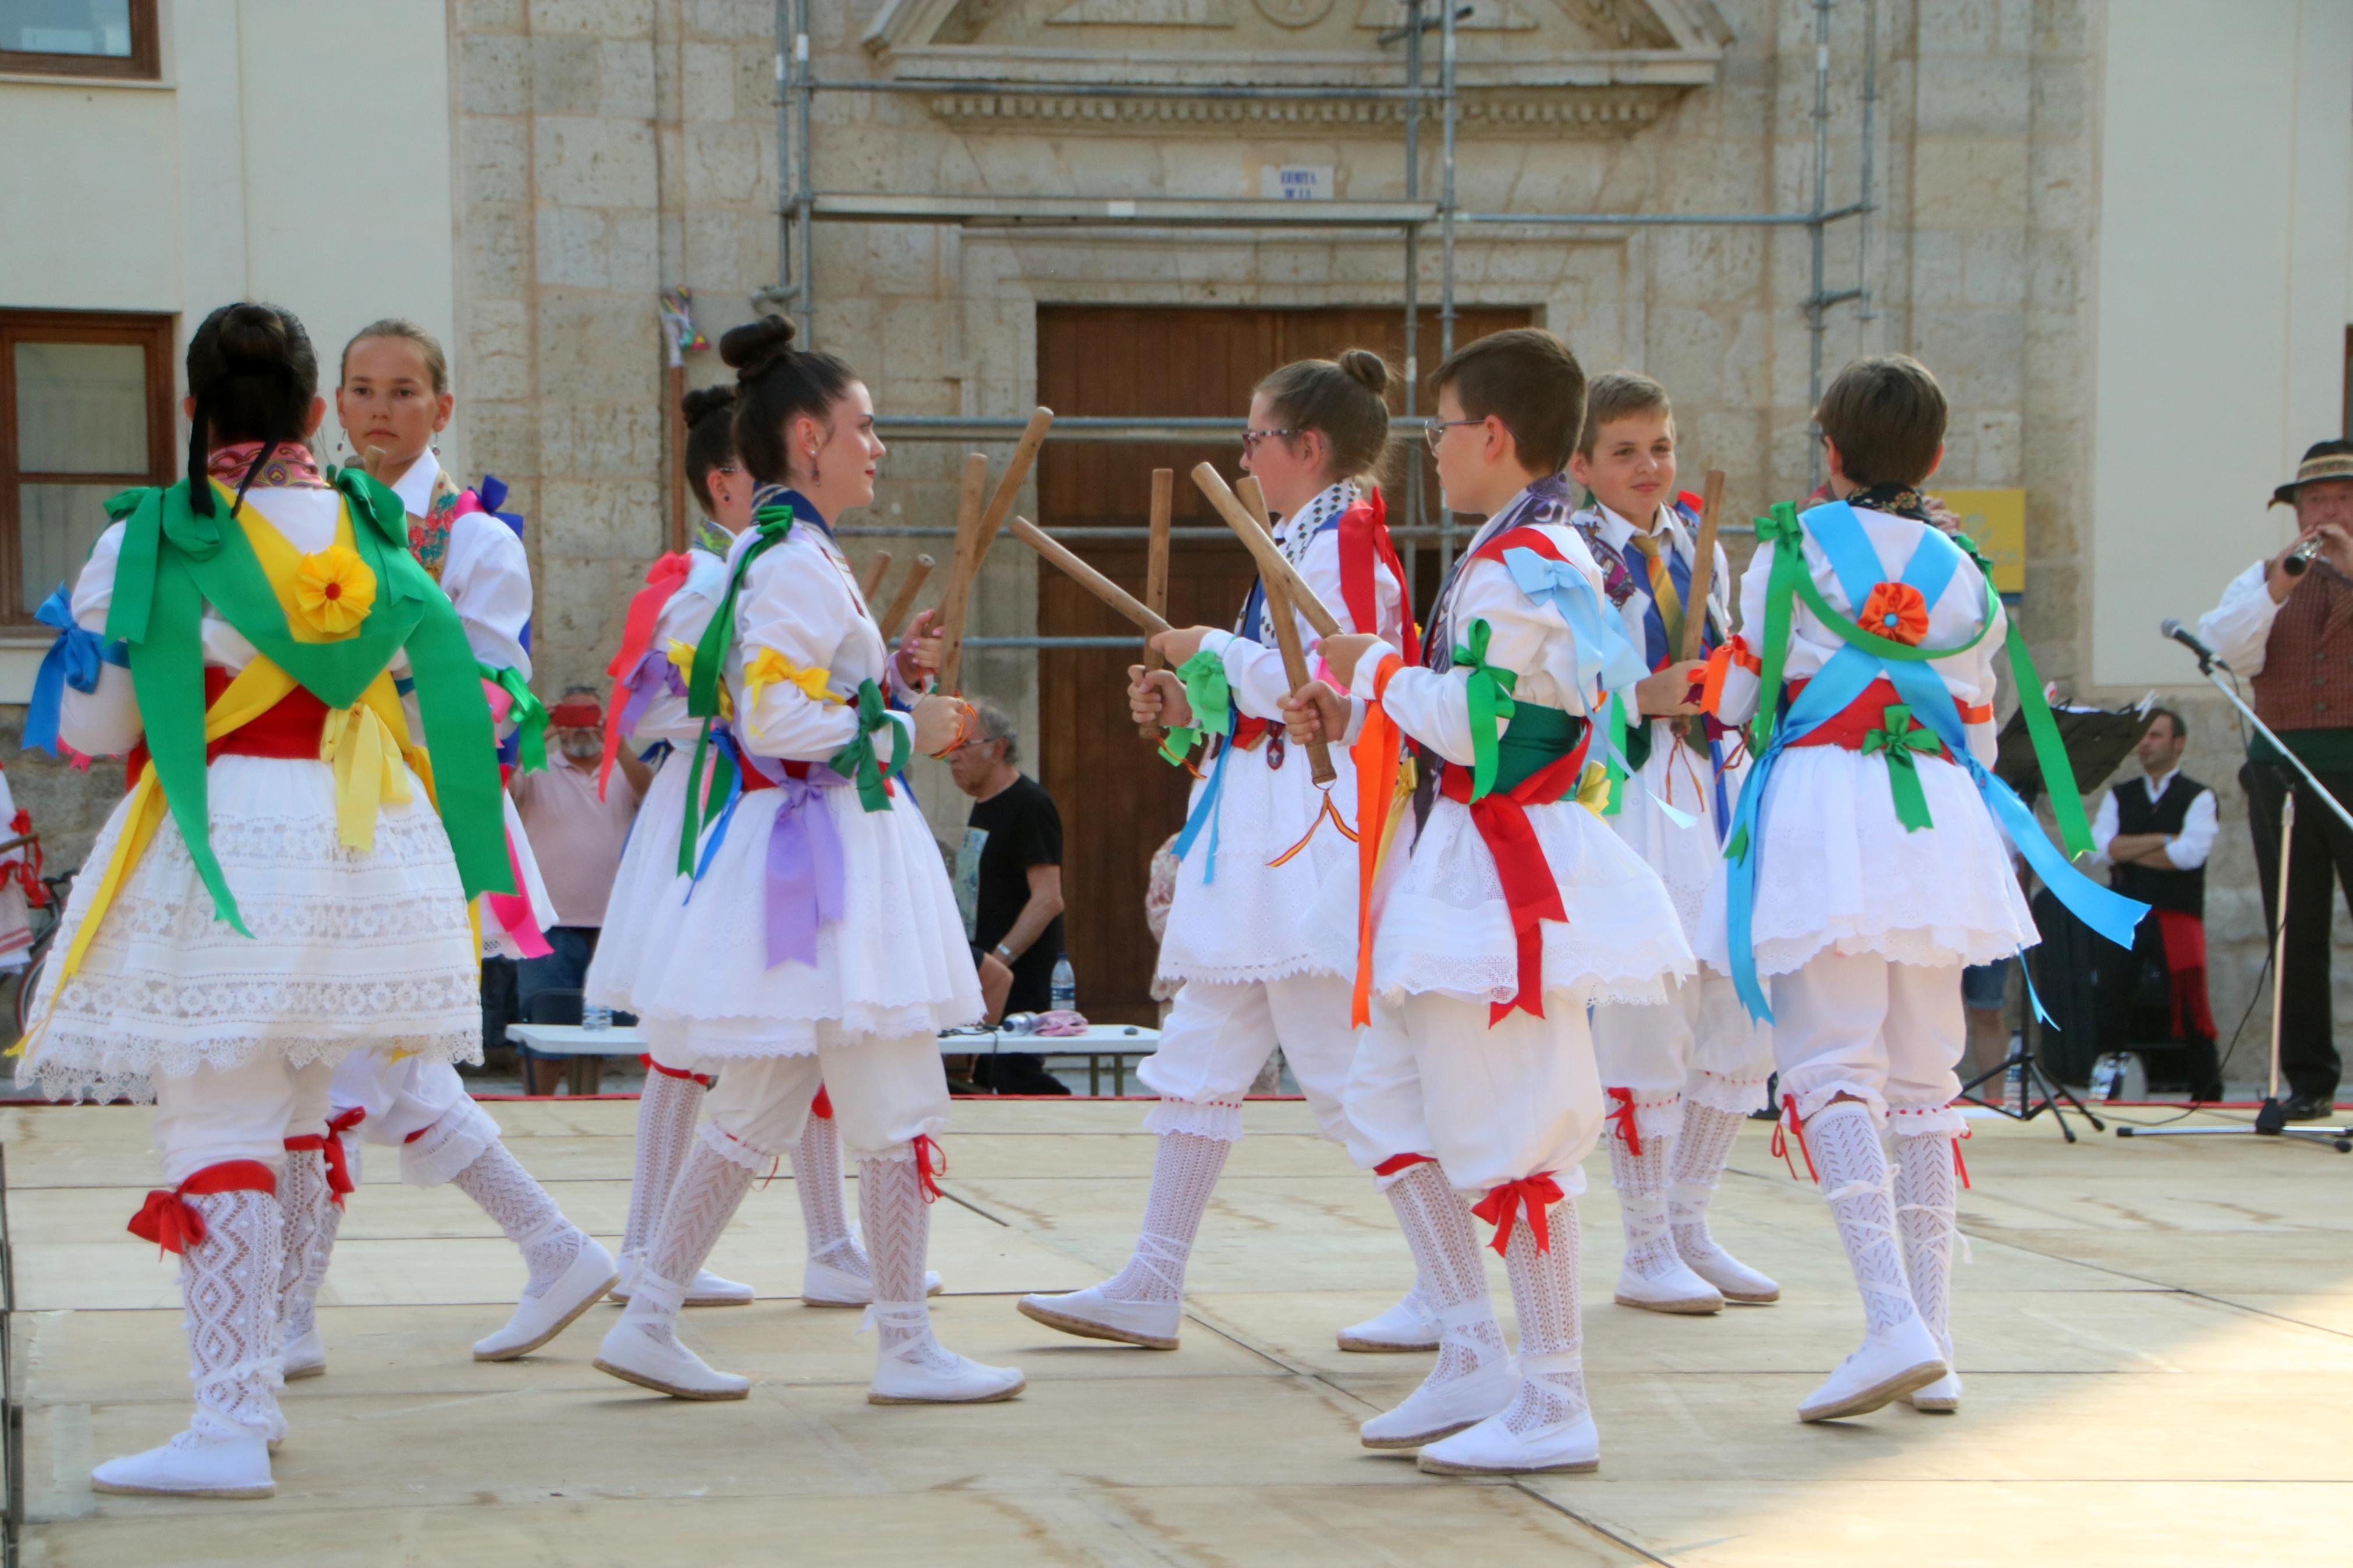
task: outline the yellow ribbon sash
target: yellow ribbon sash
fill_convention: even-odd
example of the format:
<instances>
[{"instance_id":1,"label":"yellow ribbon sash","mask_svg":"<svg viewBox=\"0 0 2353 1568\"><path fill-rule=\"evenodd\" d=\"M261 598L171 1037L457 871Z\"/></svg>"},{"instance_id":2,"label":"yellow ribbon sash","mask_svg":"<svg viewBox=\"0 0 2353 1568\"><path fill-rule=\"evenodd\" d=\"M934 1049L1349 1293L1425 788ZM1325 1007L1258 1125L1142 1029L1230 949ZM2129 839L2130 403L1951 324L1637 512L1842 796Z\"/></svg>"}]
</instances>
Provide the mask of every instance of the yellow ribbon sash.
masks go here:
<instances>
[{"instance_id":1,"label":"yellow ribbon sash","mask_svg":"<svg viewBox=\"0 0 2353 1568\"><path fill-rule=\"evenodd\" d=\"M849 697L829 688L829 670L795 665L775 648L760 648L746 665L744 675L747 706L755 705L763 688L772 684L788 684L800 689L813 701L845 706Z\"/></svg>"}]
</instances>

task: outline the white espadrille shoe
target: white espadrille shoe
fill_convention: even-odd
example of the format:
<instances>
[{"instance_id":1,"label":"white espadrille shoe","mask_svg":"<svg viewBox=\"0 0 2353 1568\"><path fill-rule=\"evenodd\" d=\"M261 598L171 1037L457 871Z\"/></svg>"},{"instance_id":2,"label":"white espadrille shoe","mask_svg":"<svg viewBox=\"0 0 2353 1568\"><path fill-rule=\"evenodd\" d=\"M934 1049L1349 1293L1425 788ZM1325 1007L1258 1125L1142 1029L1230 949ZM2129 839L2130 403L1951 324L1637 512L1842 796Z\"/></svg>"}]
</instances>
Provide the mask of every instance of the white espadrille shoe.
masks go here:
<instances>
[{"instance_id":1,"label":"white espadrille shoe","mask_svg":"<svg viewBox=\"0 0 2353 1568\"><path fill-rule=\"evenodd\" d=\"M1738 1260L1711 1239L1703 1247L1685 1245L1679 1237L1677 1243L1679 1255L1689 1271L1715 1289L1726 1302L1754 1305L1773 1303L1779 1300L1780 1289L1773 1279Z\"/></svg>"},{"instance_id":2,"label":"white espadrille shoe","mask_svg":"<svg viewBox=\"0 0 2353 1568\"><path fill-rule=\"evenodd\" d=\"M99 1465L91 1473L92 1489L108 1494L174 1496L223 1500L254 1500L273 1497L275 1489L269 1458L269 1440L258 1434L215 1437L185 1430L161 1447Z\"/></svg>"},{"instance_id":3,"label":"white espadrille shoe","mask_svg":"<svg viewBox=\"0 0 2353 1568\"><path fill-rule=\"evenodd\" d=\"M1123 1301L1105 1297L1101 1285L1061 1295L1027 1295L1018 1300L1018 1310L1024 1315L1049 1327L1077 1337L1110 1341L1154 1350L1176 1350L1183 1310L1181 1301Z\"/></svg>"},{"instance_id":4,"label":"white espadrille shoe","mask_svg":"<svg viewBox=\"0 0 2353 1568\"><path fill-rule=\"evenodd\" d=\"M747 1378L712 1369L670 1331L667 1321L649 1326L634 1316L627 1315L606 1334L593 1365L611 1376L676 1398L695 1401L725 1401L745 1399L751 1384Z\"/></svg>"},{"instance_id":5,"label":"white espadrille shoe","mask_svg":"<svg viewBox=\"0 0 2353 1568\"><path fill-rule=\"evenodd\" d=\"M700 1269L681 1303L687 1308L750 1305L757 1299L754 1286L723 1278L707 1269ZM639 1258L625 1253L618 1260L619 1278L607 1292L607 1299L626 1306L634 1292L636 1277L641 1264Z\"/></svg>"},{"instance_id":6,"label":"white espadrille shoe","mask_svg":"<svg viewBox=\"0 0 2353 1568\"><path fill-rule=\"evenodd\" d=\"M1808 1423L1867 1414L1948 1376L1949 1370L1936 1342L1916 1313L1894 1326L1868 1334L1862 1345L1799 1405L1799 1417Z\"/></svg>"},{"instance_id":7,"label":"white espadrille shoe","mask_svg":"<svg viewBox=\"0 0 2353 1568\"><path fill-rule=\"evenodd\" d=\"M617 1269L607 1249L583 1232L573 1261L537 1296L524 1294L506 1326L475 1343L472 1354L479 1361L503 1361L525 1355L550 1342L605 1295L618 1279Z\"/></svg>"},{"instance_id":8,"label":"white espadrille shoe","mask_svg":"<svg viewBox=\"0 0 2353 1568\"><path fill-rule=\"evenodd\" d=\"M1957 1372L1947 1372L1946 1375L1914 1391L1908 1397L1915 1411L1930 1414L1955 1414L1959 1410L1963 1391L1962 1380Z\"/></svg>"},{"instance_id":9,"label":"white espadrille shoe","mask_svg":"<svg viewBox=\"0 0 2353 1568\"><path fill-rule=\"evenodd\" d=\"M282 1355L282 1379L289 1382L322 1375L327 1368L322 1341L314 1321L305 1330L287 1342Z\"/></svg>"},{"instance_id":10,"label":"white espadrille shoe","mask_svg":"<svg viewBox=\"0 0 2353 1568\"><path fill-rule=\"evenodd\" d=\"M1438 1350L1441 1332L1438 1318L1418 1288L1372 1320L1342 1329L1337 1333L1337 1345L1341 1351L1366 1353L1398 1353Z\"/></svg>"},{"instance_id":11,"label":"white espadrille shoe","mask_svg":"<svg viewBox=\"0 0 2353 1568\"><path fill-rule=\"evenodd\" d=\"M1018 1396L1026 1386L1026 1377L1018 1369L991 1366L945 1350L931 1332L927 1305L917 1303L876 1303L869 1308L868 1323L881 1331L882 1346L867 1400L873 1405L975 1404L1002 1401Z\"/></svg>"},{"instance_id":12,"label":"white espadrille shoe","mask_svg":"<svg viewBox=\"0 0 2353 1568\"><path fill-rule=\"evenodd\" d=\"M852 1238L809 1258L805 1264L802 1298L804 1306L827 1309L862 1308L872 1303L871 1268ZM944 1289L939 1272L926 1269L924 1276L926 1296L937 1296ZM842 1254L845 1248L852 1249L847 1260L858 1263L859 1268L843 1268L828 1259Z\"/></svg>"}]
</instances>

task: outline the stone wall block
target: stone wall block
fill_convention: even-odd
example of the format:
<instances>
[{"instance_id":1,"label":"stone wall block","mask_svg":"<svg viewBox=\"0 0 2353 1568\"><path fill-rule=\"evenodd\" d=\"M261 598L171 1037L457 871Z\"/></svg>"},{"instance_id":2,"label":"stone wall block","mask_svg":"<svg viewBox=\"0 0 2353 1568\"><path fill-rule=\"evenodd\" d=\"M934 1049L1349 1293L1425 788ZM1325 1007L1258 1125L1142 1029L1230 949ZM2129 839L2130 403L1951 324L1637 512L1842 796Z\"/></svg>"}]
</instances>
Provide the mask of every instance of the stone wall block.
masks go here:
<instances>
[{"instance_id":1,"label":"stone wall block","mask_svg":"<svg viewBox=\"0 0 2353 1568\"><path fill-rule=\"evenodd\" d=\"M525 305L516 300L478 299L471 303L469 339L460 348L460 363L469 383L459 389L463 395L485 399L522 399L530 396L533 386L529 316Z\"/></svg>"},{"instance_id":2,"label":"stone wall block","mask_svg":"<svg viewBox=\"0 0 2353 1568\"><path fill-rule=\"evenodd\" d=\"M492 214L487 209L479 209L474 222L467 225L463 238L469 288L476 295L491 298L512 299L520 296L525 286L528 262L525 230L521 226L525 212L518 204L504 214Z\"/></svg>"},{"instance_id":3,"label":"stone wall block","mask_svg":"<svg viewBox=\"0 0 2353 1568\"><path fill-rule=\"evenodd\" d=\"M2029 216L2026 146L2024 142L1923 136L1914 152L1914 220L1919 226L1939 228L2023 227Z\"/></svg>"},{"instance_id":4,"label":"stone wall block","mask_svg":"<svg viewBox=\"0 0 2353 1568\"><path fill-rule=\"evenodd\" d=\"M540 384L546 393L570 401L649 399L656 397L660 363L659 325L649 300L559 294L542 298L539 314Z\"/></svg>"},{"instance_id":5,"label":"stone wall block","mask_svg":"<svg viewBox=\"0 0 2353 1568\"><path fill-rule=\"evenodd\" d=\"M459 38L457 68L462 110L466 114L510 115L526 112L531 103L533 88L532 52L528 40L517 37L469 36Z\"/></svg>"},{"instance_id":6,"label":"stone wall block","mask_svg":"<svg viewBox=\"0 0 2353 1568\"><path fill-rule=\"evenodd\" d=\"M1917 128L1921 135L1998 138L2023 136L2033 100L2033 73L2025 56L1988 55L1969 57L1936 57L1923 62L1917 95Z\"/></svg>"},{"instance_id":7,"label":"stone wall block","mask_svg":"<svg viewBox=\"0 0 2353 1568\"><path fill-rule=\"evenodd\" d=\"M654 31L655 0L529 0L531 27L534 35L575 35L596 38L650 38Z\"/></svg>"},{"instance_id":8,"label":"stone wall block","mask_svg":"<svg viewBox=\"0 0 2353 1568\"><path fill-rule=\"evenodd\" d=\"M585 118L550 116L538 121L536 155L540 200L562 206L652 206L656 196L653 132L649 124Z\"/></svg>"},{"instance_id":9,"label":"stone wall block","mask_svg":"<svg viewBox=\"0 0 2353 1568\"><path fill-rule=\"evenodd\" d=\"M542 484L543 550L552 584L555 561L646 560L661 548L663 490L656 478L648 478L546 479Z\"/></svg>"},{"instance_id":10,"label":"stone wall block","mask_svg":"<svg viewBox=\"0 0 2353 1568\"><path fill-rule=\"evenodd\" d=\"M759 126L738 123L713 125L690 123L685 134L686 198L691 205L758 201L768 185L774 156L772 138L764 139Z\"/></svg>"},{"instance_id":11,"label":"stone wall block","mask_svg":"<svg viewBox=\"0 0 2353 1568\"><path fill-rule=\"evenodd\" d=\"M453 31L458 36L521 35L525 24L525 0L457 0Z\"/></svg>"},{"instance_id":12,"label":"stone wall block","mask_svg":"<svg viewBox=\"0 0 2353 1568\"><path fill-rule=\"evenodd\" d=\"M470 206L497 203L523 203L531 200L531 167L528 151L528 129L522 121L470 117L462 122L458 138L460 160L459 195Z\"/></svg>"},{"instance_id":13,"label":"stone wall block","mask_svg":"<svg viewBox=\"0 0 2353 1568\"><path fill-rule=\"evenodd\" d=\"M692 43L684 46L684 70L682 81L682 115L687 121L726 122L735 118L739 76L746 66L756 66L747 52L728 45Z\"/></svg>"},{"instance_id":14,"label":"stone wall block","mask_svg":"<svg viewBox=\"0 0 2353 1568\"><path fill-rule=\"evenodd\" d=\"M602 88L596 112L616 118L650 120L657 118L656 46L649 39L607 40L596 45ZM667 61L670 50L659 50Z\"/></svg>"},{"instance_id":15,"label":"stone wall block","mask_svg":"<svg viewBox=\"0 0 2353 1568\"><path fill-rule=\"evenodd\" d=\"M541 115L597 115L603 97L602 65L598 44L594 38L562 35L535 37L531 40L533 58L532 110Z\"/></svg>"},{"instance_id":16,"label":"stone wall block","mask_svg":"<svg viewBox=\"0 0 2353 1568\"><path fill-rule=\"evenodd\" d=\"M541 206L536 213L537 280L542 284L593 289L612 288L607 244L608 226L604 211L592 207Z\"/></svg>"},{"instance_id":17,"label":"stone wall block","mask_svg":"<svg viewBox=\"0 0 2353 1568\"><path fill-rule=\"evenodd\" d=\"M470 378L463 378L462 368L457 416L463 425L471 469L507 477L536 474L541 468L539 422L525 405L513 402L487 402L466 395Z\"/></svg>"},{"instance_id":18,"label":"stone wall block","mask_svg":"<svg viewBox=\"0 0 2353 1568\"><path fill-rule=\"evenodd\" d=\"M655 405L589 404L556 406L544 413L540 420L542 464L545 472L576 477L601 475L626 477L660 470L665 410Z\"/></svg>"},{"instance_id":19,"label":"stone wall block","mask_svg":"<svg viewBox=\"0 0 2353 1568\"><path fill-rule=\"evenodd\" d=\"M1921 321L1914 352L1936 373L1955 411L2020 407L2021 401L2024 322L2013 312L1989 310L1947 312Z\"/></svg>"},{"instance_id":20,"label":"stone wall block","mask_svg":"<svg viewBox=\"0 0 2353 1568\"><path fill-rule=\"evenodd\" d=\"M771 0L691 0L686 9L686 22L691 35L699 38L725 39L760 43L765 47L774 47L775 13Z\"/></svg>"}]
</instances>

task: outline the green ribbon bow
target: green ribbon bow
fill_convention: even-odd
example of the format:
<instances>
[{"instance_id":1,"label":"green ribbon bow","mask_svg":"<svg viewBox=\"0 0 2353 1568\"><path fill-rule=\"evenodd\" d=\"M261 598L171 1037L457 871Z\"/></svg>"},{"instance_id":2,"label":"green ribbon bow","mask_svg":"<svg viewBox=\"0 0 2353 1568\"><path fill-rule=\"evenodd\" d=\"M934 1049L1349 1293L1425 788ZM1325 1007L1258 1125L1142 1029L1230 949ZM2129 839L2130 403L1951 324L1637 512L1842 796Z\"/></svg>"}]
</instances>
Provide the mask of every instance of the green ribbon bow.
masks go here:
<instances>
[{"instance_id":1,"label":"green ribbon bow","mask_svg":"<svg viewBox=\"0 0 2353 1568\"><path fill-rule=\"evenodd\" d=\"M477 661L480 677L506 692L511 700L510 716L517 725L519 769L526 773L544 770L548 763L544 738L550 717L544 704L533 693L517 670L512 667L500 668Z\"/></svg>"},{"instance_id":2,"label":"green ribbon bow","mask_svg":"<svg viewBox=\"0 0 2353 1568\"><path fill-rule=\"evenodd\" d=\"M190 508L188 482L125 491L106 503L110 516L125 526L105 636L125 644L149 754L166 803L220 919L249 936L209 840L202 622L206 605L330 710L350 709L401 650L408 653L442 818L466 894L515 892L505 841L493 733L473 654L453 606L407 550L406 507L393 492L355 468L339 471L335 483L353 519L353 546L377 583L377 599L353 636L327 643L298 642L244 531L217 500L214 516L199 516Z\"/></svg>"},{"instance_id":3,"label":"green ribbon bow","mask_svg":"<svg viewBox=\"0 0 2353 1568\"><path fill-rule=\"evenodd\" d=\"M713 761L709 757L712 729L719 715L719 700L723 665L734 639L735 609L742 583L754 561L788 538L795 520L789 504L775 504L756 509L751 526L759 536L744 548L731 572L725 594L696 646L687 692L689 715L702 720L691 761L678 859L679 875L692 876L699 834L713 802L725 800L733 782L733 763L723 754ZM705 768L710 764L710 783L705 788Z\"/></svg>"},{"instance_id":4,"label":"green ribbon bow","mask_svg":"<svg viewBox=\"0 0 2353 1568\"><path fill-rule=\"evenodd\" d=\"M1499 725L1514 716L1517 709L1512 694L1516 689L1517 671L1489 666L1486 658L1492 637L1492 626L1482 617L1471 623L1463 644L1451 650L1454 666L1468 668L1466 694L1474 757L1472 801L1485 797L1495 787L1499 763Z\"/></svg>"},{"instance_id":5,"label":"green ribbon bow","mask_svg":"<svg viewBox=\"0 0 2353 1568\"><path fill-rule=\"evenodd\" d=\"M1938 755L1943 752L1943 742L1926 726L1915 728L1911 709L1905 704L1889 704L1883 712L1883 727L1872 730L1863 737L1862 754L1883 753L1887 763L1891 792L1899 821L1908 833L1934 826L1914 754Z\"/></svg>"},{"instance_id":6,"label":"green ribbon bow","mask_svg":"<svg viewBox=\"0 0 2353 1568\"><path fill-rule=\"evenodd\" d=\"M1845 642L1887 660L1923 662L1955 657L1976 647L1990 631L2000 603L1990 565L1965 535L1953 540L1980 568L1986 600L1978 632L1965 643L1948 647L1913 647L1882 637L1841 616L1823 599L1803 561L1801 524L1793 503L1780 502L1757 521L1758 541L1777 546L1768 586L1764 642L1760 650L1760 703L1752 731L1751 754L1762 757L1778 718L1778 696L1795 604L1801 599L1821 623ZM2009 618L2004 648L2028 733L2065 850L2071 859L2091 851L2091 830L2064 748L2020 623Z\"/></svg>"},{"instance_id":7,"label":"green ribbon bow","mask_svg":"<svg viewBox=\"0 0 2353 1568\"><path fill-rule=\"evenodd\" d=\"M855 783L863 810L871 814L892 809L873 738L875 732L893 726L880 686L870 678L860 683L855 708L859 731L853 741L828 761L834 773Z\"/></svg>"},{"instance_id":8,"label":"green ribbon bow","mask_svg":"<svg viewBox=\"0 0 2353 1568\"><path fill-rule=\"evenodd\" d=\"M1204 648L1198 651L1176 672L1183 684L1194 721L1191 726L1169 726L1158 753L1172 765L1183 765L1193 749L1211 735L1225 735L1231 723L1229 687L1222 657Z\"/></svg>"}]
</instances>

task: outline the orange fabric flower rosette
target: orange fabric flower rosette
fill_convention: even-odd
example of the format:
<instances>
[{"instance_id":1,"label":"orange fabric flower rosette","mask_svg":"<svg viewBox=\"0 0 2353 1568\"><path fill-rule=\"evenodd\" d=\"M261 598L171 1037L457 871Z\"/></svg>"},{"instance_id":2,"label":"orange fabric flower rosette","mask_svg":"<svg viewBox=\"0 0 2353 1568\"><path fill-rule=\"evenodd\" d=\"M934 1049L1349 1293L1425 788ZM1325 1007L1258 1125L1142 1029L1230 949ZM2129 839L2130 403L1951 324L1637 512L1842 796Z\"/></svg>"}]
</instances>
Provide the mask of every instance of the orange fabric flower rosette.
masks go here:
<instances>
[{"instance_id":1,"label":"orange fabric flower rosette","mask_svg":"<svg viewBox=\"0 0 2353 1568\"><path fill-rule=\"evenodd\" d=\"M1906 583L1882 581L1869 592L1857 622L1864 629L1882 637L1911 647L1919 645L1928 632L1929 617L1926 600L1918 589Z\"/></svg>"}]
</instances>

